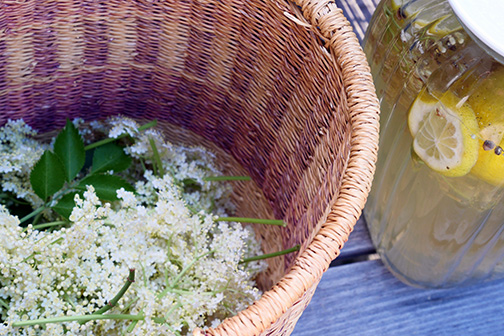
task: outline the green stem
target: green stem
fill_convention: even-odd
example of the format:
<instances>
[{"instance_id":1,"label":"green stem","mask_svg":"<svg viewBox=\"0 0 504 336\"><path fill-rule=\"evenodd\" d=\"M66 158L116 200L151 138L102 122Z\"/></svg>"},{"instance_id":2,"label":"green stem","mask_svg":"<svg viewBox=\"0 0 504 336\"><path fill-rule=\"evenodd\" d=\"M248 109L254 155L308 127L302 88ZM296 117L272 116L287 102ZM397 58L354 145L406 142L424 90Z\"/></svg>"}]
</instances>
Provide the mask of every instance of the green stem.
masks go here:
<instances>
[{"instance_id":1,"label":"green stem","mask_svg":"<svg viewBox=\"0 0 504 336\"><path fill-rule=\"evenodd\" d=\"M143 131L149 128L156 127L157 125L157 120L152 120L152 121L146 124L142 125L138 128L138 131Z\"/></svg>"},{"instance_id":2,"label":"green stem","mask_svg":"<svg viewBox=\"0 0 504 336\"><path fill-rule=\"evenodd\" d=\"M153 317L152 320L157 323L164 323L167 321L164 318L160 317Z\"/></svg>"},{"instance_id":3,"label":"green stem","mask_svg":"<svg viewBox=\"0 0 504 336\"><path fill-rule=\"evenodd\" d=\"M135 273L135 269L131 269L130 268L128 277L124 285L123 286L113 299L111 300L104 306L97 311L90 315L101 315L113 308L126 292L130 286L134 281ZM81 324L85 323L87 321L82 321Z\"/></svg>"},{"instance_id":4,"label":"green stem","mask_svg":"<svg viewBox=\"0 0 504 336\"><path fill-rule=\"evenodd\" d=\"M17 265L21 264L22 263L26 262L32 258L37 254L40 254L37 252L32 252L29 256L24 259L16 264Z\"/></svg>"},{"instance_id":5,"label":"green stem","mask_svg":"<svg viewBox=\"0 0 504 336\"><path fill-rule=\"evenodd\" d=\"M145 165L144 160L141 158L139 159L142 167L143 172L145 173L147 170L147 169Z\"/></svg>"},{"instance_id":6,"label":"green stem","mask_svg":"<svg viewBox=\"0 0 504 336\"><path fill-rule=\"evenodd\" d=\"M55 226L68 224L67 223L66 221L53 221L55 222L50 222L37 225L35 225L34 224L33 229L40 229Z\"/></svg>"},{"instance_id":7,"label":"green stem","mask_svg":"<svg viewBox=\"0 0 504 336\"><path fill-rule=\"evenodd\" d=\"M9 309L9 305L4 300L0 298L0 305L2 306L7 310Z\"/></svg>"},{"instance_id":8,"label":"green stem","mask_svg":"<svg viewBox=\"0 0 504 336\"><path fill-rule=\"evenodd\" d=\"M177 276L172 282L171 285L166 288L156 296L160 299L162 298L169 292L171 291L190 268L198 261L202 258L214 252L213 250L212 250L197 257L188 264Z\"/></svg>"},{"instance_id":9,"label":"green stem","mask_svg":"<svg viewBox=\"0 0 504 336\"><path fill-rule=\"evenodd\" d=\"M125 137L129 135L126 133L124 133L115 138L110 138L104 139L88 145L83 148L87 151L117 140ZM157 125L157 121L153 119L153 121L143 125L138 128L138 131L142 131L152 127L155 127Z\"/></svg>"},{"instance_id":10,"label":"green stem","mask_svg":"<svg viewBox=\"0 0 504 336\"><path fill-rule=\"evenodd\" d=\"M69 303L75 311L76 307L76 306L68 294L69 293L65 293L64 296L65 301Z\"/></svg>"},{"instance_id":11,"label":"green stem","mask_svg":"<svg viewBox=\"0 0 504 336\"><path fill-rule=\"evenodd\" d=\"M72 322L76 321L80 322L85 323L92 320L115 319L116 320L133 320L131 321L140 320L144 320L146 316L142 315L116 314L98 315L92 314L90 315L64 316L43 319L39 319L23 321L17 321L12 324L13 327L18 327L36 325L42 325L51 323Z\"/></svg>"},{"instance_id":12,"label":"green stem","mask_svg":"<svg viewBox=\"0 0 504 336\"><path fill-rule=\"evenodd\" d=\"M68 223L65 221L53 221L55 222L51 222L35 225L33 225L33 229L36 230L44 229L45 228L57 226L62 225L64 225ZM27 228L26 227L23 231L23 232L27 230Z\"/></svg>"},{"instance_id":13,"label":"green stem","mask_svg":"<svg viewBox=\"0 0 504 336\"><path fill-rule=\"evenodd\" d=\"M42 215L42 212L44 211L40 212L35 216L35 217L32 222L32 225L36 225L40 219Z\"/></svg>"},{"instance_id":14,"label":"green stem","mask_svg":"<svg viewBox=\"0 0 504 336\"><path fill-rule=\"evenodd\" d=\"M148 281L146 274L145 269L142 262L140 262L141 269L142 271L142 275L144 286L145 287L147 288L148 284L147 283L147 279Z\"/></svg>"},{"instance_id":15,"label":"green stem","mask_svg":"<svg viewBox=\"0 0 504 336\"><path fill-rule=\"evenodd\" d=\"M165 292L170 293L181 295L194 295L195 293L196 292L181 289L169 288L165 289ZM213 291L211 292L203 292L199 293L200 295L207 296L212 296L216 294L222 292L220 291Z\"/></svg>"},{"instance_id":16,"label":"green stem","mask_svg":"<svg viewBox=\"0 0 504 336\"><path fill-rule=\"evenodd\" d=\"M44 210L48 208L51 208L51 201L49 201L29 214L24 217L20 220L20 224L21 224L33 217L38 215ZM69 186L58 191L52 196L52 200L58 199L60 195L65 194L66 194L73 191L75 186L81 181L77 180L73 182L69 184ZM37 222L34 220L33 225Z\"/></svg>"},{"instance_id":17,"label":"green stem","mask_svg":"<svg viewBox=\"0 0 504 336\"><path fill-rule=\"evenodd\" d=\"M59 238L51 242L50 245L53 245L58 243L63 240L65 239L62 237Z\"/></svg>"},{"instance_id":18,"label":"green stem","mask_svg":"<svg viewBox=\"0 0 504 336\"><path fill-rule=\"evenodd\" d=\"M153 162L154 160L156 167L157 165L157 173L159 177L163 177L165 173L161 159L159 152L155 143L153 139L151 138L149 138L149 142L153 151Z\"/></svg>"},{"instance_id":19,"label":"green stem","mask_svg":"<svg viewBox=\"0 0 504 336\"><path fill-rule=\"evenodd\" d=\"M29 203L25 201L21 201L11 195L5 194L1 194L5 196L0 196L0 198L6 198L13 202L17 204L24 205L28 205Z\"/></svg>"},{"instance_id":20,"label":"green stem","mask_svg":"<svg viewBox=\"0 0 504 336\"><path fill-rule=\"evenodd\" d=\"M284 227L288 225L282 220L266 219L255 218L235 217L220 217L215 220L218 221L227 221L231 222L252 223L265 224L272 225L276 225Z\"/></svg>"},{"instance_id":21,"label":"green stem","mask_svg":"<svg viewBox=\"0 0 504 336\"><path fill-rule=\"evenodd\" d=\"M30 255L18 263L16 264L18 265L22 263L27 261L35 256L36 255L41 253L39 252L32 252ZM61 237L57 239L56 239L48 244L51 245L52 245L57 243L63 240L65 238ZM44 236L42 238L35 242L35 244L37 244L45 238L50 236L48 235Z\"/></svg>"},{"instance_id":22,"label":"green stem","mask_svg":"<svg viewBox=\"0 0 504 336\"><path fill-rule=\"evenodd\" d=\"M236 312L231 309L228 304L224 303L223 302L223 306L228 312L231 316L236 315Z\"/></svg>"},{"instance_id":23,"label":"green stem","mask_svg":"<svg viewBox=\"0 0 504 336\"><path fill-rule=\"evenodd\" d=\"M130 324L126 330L127 333L131 333L134 329L138 323L140 321L136 320L134 321Z\"/></svg>"},{"instance_id":24,"label":"green stem","mask_svg":"<svg viewBox=\"0 0 504 336\"><path fill-rule=\"evenodd\" d=\"M131 333L134 329L138 323L140 321L138 320L134 320L136 321L132 321L132 322L128 327L126 330L127 333ZM138 313L139 314L144 314L144 310L142 307ZM124 333L123 334L124 336Z\"/></svg>"},{"instance_id":25,"label":"green stem","mask_svg":"<svg viewBox=\"0 0 504 336\"><path fill-rule=\"evenodd\" d=\"M121 311L125 312L129 310L129 308L139 300L139 298L136 298L132 300L123 308L123 310Z\"/></svg>"},{"instance_id":26,"label":"green stem","mask_svg":"<svg viewBox=\"0 0 504 336\"><path fill-rule=\"evenodd\" d=\"M245 258L239 262L240 264L259 260L266 259L278 256L283 255L297 251L299 251L300 247L300 245L298 244L291 248L280 251L262 255L246 258Z\"/></svg>"},{"instance_id":27,"label":"green stem","mask_svg":"<svg viewBox=\"0 0 504 336\"><path fill-rule=\"evenodd\" d=\"M182 307L182 304L180 302L175 305L171 307L165 315L164 319L167 320L170 315L177 309Z\"/></svg>"},{"instance_id":28,"label":"green stem","mask_svg":"<svg viewBox=\"0 0 504 336\"><path fill-rule=\"evenodd\" d=\"M215 251L212 250L197 257L181 271L173 281L170 287L172 288L176 287L175 286L178 282L193 265L201 259Z\"/></svg>"},{"instance_id":29,"label":"green stem","mask_svg":"<svg viewBox=\"0 0 504 336\"><path fill-rule=\"evenodd\" d=\"M167 251L166 254L167 260L171 260L171 254L172 254L171 250L173 238L175 234L175 231L171 233L167 243L167 247L164 249ZM167 280L166 282L166 275L165 277L165 282L168 286ZM165 274L167 274L166 271Z\"/></svg>"},{"instance_id":30,"label":"green stem","mask_svg":"<svg viewBox=\"0 0 504 336\"><path fill-rule=\"evenodd\" d=\"M20 224L21 224L32 218L32 217L36 216L44 210L45 210L46 206L45 203L44 205L38 208L32 212L21 219L20 220Z\"/></svg>"},{"instance_id":31,"label":"green stem","mask_svg":"<svg viewBox=\"0 0 504 336\"><path fill-rule=\"evenodd\" d=\"M210 176L202 178L205 181L250 181L251 179L251 177L247 176Z\"/></svg>"},{"instance_id":32,"label":"green stem","mask_svg":"<svg viewBox=\"0 0 504 336\"><path fill-rule=\"evenodd\" d=\"M38 244L45 239L48 238L53 237L50 235L45 235L41 237L41 238L34 242L34 245Z\"/></svg>"}]
</instances>

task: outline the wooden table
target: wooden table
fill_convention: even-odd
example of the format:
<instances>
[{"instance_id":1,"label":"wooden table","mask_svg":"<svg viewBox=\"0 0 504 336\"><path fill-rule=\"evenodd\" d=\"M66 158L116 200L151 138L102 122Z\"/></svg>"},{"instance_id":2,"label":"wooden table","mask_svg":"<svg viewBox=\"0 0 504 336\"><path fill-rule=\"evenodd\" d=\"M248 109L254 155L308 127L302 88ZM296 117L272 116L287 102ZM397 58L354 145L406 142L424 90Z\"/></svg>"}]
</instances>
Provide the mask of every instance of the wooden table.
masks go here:
<instances>
[{"instance_id":1,"label":"wooden table","mask_svg":"<svg viewBox=\"0 0 504 336\"><path fill-rule=\"evenodd\" d=\"M395 278L384 266L375 253L363 217L357 224L341 254L323 276L311 302L299 320L293 332L293 336L344 335L374 336L385 335L504 335L504 280L487 281L476 285L443 290L423 290L407 286ZM338 7L343 9L345 15L353 24L356 35L362 40L369 19L379 0L336 0Z\"/></svg>"},{"instance_id":2,"label":"wooden table","mask_svg":"<svg viewBox=\"0 0 504 336\"><path fill-rule=\"evenodd\" d=\"M345 335L373 336L386 335L390 336L401 335L504 335L504 280L496 280L459 288L436 290L426 290L414 288L403 284L392 275L379 260L349 261L363 259L369 256L375 256L363 219L361 219L352 233L340 256L335 261L339 263L331 267L324 274L311 302L297 323L292 336Z\"/></svg>"}]
</instances>

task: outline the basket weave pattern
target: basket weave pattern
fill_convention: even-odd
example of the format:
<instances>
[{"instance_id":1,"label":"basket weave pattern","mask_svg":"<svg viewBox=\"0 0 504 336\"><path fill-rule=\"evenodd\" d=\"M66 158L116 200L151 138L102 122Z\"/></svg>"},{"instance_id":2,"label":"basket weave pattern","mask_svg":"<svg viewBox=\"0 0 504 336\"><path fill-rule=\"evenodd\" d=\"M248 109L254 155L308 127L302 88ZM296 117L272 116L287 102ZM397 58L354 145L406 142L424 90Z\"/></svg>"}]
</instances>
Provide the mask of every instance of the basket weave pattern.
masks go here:
<instances>
[{"instance_id":1,"label":"basket weave pattern","mask_svg":"<svg viewBox=\"0 0 504 336\"><path fill-rule=\"evenodd\" d=\"M239 184L236 198L243 202L241 214L280 218L289 223L287 228L259 227L255 230L262 237L265 253L302 244L300 253L270 260L270 269L258 278L259 286L266 292L260 300L216 328L194 333L212 335L288 335L311 298L318 282L331 261L337 256L359 216L370 188L378 144L378 103L365 57L349 24L337 7L331 1L223 0L0 0L0 125L9 119L22 118L37 129L48 131L65 124L65 118L79 117L89 120L120 114L143 120L158 119L168 133L181 129L186 131L185 140L208 144L223 152L222 157L232 161L235 171L242 170L254 179L254 188Z\"/></svg>"}]
</instances>

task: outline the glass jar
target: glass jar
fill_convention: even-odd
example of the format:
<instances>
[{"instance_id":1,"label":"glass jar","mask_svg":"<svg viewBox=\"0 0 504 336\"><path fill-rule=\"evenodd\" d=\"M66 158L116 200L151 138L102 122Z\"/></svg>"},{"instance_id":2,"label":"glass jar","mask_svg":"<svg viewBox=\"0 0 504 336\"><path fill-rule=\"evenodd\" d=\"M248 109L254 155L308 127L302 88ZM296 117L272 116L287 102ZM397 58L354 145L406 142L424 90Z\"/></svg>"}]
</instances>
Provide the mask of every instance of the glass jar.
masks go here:
<instances>
[{"instance_id":1,"label":"glass jar","mask_svg":"<svg viewBox=\"0 0 504 336\"><path fill-rule=\"evenodd\" d=\"M364 51L368 57L381 105L380 149L374 181L364 212L373 241L384 262L397 277L408 284L421 287L446 287L490 277L504 275L504 87L503 42L504 30L500 22L504 9L502 1L484 0L383 0L377 8L369 25L364 42Z\"/></svg>"}]
</instances>

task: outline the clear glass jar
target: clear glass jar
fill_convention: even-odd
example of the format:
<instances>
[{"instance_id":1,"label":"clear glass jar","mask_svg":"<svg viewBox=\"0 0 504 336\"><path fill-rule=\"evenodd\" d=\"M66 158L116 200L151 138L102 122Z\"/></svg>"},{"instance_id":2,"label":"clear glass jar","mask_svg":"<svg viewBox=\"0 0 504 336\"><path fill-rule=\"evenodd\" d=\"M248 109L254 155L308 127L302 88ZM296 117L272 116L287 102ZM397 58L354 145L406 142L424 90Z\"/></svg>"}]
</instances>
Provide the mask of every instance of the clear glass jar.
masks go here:
<instances>
[{"instance_id":1,"label":"clear glass jar","mask_svg":"<svg viewBox=\"0 0 504 336\"><path fill-rule=\"evenodd\" d=\"M377 8L368 28L364 44L381 104L381 122L380 147L375 178L364 212L373 241L384 262L397 277L409 284L421 287L446 287L504 274L504 67L491 42L483 46L485 38L471 30L475 25L462 25L447 0L383 0Z\"/></svg>"}]
</instances>

